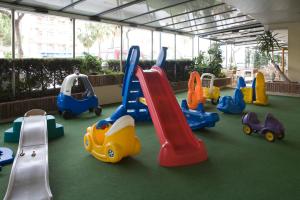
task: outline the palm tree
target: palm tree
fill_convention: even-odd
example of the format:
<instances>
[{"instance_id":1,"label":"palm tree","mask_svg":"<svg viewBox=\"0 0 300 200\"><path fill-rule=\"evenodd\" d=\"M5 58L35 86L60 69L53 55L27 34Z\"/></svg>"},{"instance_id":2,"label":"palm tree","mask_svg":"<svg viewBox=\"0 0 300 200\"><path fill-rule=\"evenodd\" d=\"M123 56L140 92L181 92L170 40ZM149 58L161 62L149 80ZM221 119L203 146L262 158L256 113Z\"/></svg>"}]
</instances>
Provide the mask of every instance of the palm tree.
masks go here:
<instances>
[{"instance_id":1,"label":"palm tree","mask_svg":"<svg viewBox=\"0 0 300 200\"><path fill-rule=\"evenodd\" d=\"M270 31L265 31L264 34L257 37L257 45L260 52L260 53L265 54L266 54L269 60L271 60L271 63L284 79L285 81L290 82L291 82L289 78L282 72L278 65L278 64L275 63L274 59L274 55L273 53L275 48L281 48L281 46L276 38L277 34L274 34ZM272 55L270 54L272 51Z\"/></svg>"}]
</instances>

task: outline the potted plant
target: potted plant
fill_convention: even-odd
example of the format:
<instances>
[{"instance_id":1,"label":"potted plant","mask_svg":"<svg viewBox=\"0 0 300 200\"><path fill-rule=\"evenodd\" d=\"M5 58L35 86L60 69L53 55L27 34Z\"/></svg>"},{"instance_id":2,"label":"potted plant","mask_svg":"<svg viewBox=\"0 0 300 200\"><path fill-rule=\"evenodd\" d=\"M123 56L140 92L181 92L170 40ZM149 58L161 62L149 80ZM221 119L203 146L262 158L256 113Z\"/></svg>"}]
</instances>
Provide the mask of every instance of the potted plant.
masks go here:
<instances>
[{"instance_id":1,"label":"potted plant","mask_svg":"<svg viewBox=\"0 0 300 200\"><path fill-rule=\"evenodd\" d=\"M273 34L272 32L268 30L269 31L265 31L263 35L258 36L256 40L257 40L257 45L259 50L261 54L266 54L268 59L271 60L271 63L284 79L285 81L290 82L291 82L288 77L284 74L276 63L275 64L273 52L275 48L281 48L281 46L276 38L277 34ZM272 51L272 56L271 54Z\"/></svg>"}]
</instances>

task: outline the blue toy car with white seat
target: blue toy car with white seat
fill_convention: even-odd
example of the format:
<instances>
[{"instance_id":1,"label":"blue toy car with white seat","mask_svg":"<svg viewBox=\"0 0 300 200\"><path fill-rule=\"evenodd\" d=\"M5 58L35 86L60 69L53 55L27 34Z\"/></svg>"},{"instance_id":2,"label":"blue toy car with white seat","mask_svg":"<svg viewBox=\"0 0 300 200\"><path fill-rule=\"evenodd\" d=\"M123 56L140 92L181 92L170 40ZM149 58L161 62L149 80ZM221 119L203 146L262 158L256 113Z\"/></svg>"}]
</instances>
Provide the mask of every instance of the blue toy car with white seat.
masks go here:
<instances>
[{"instance_id":1,"label":"blue toy car with white seat","mask_svg":"<svg viewBox=\"0 0 300 200\"><path fill-rule=\"evenodd\" d=\"M89 80L88 81L88 76L83 74L78 73L74 73L66 77L63 82L61 88L60 92L57 98L57 104L59 111L60 114L66 119L68 119L74 116L76 116L84 112L89 110L90 112L94 111L97 116L101 115L102 109L99 105L97 96L95 94L92 86ZM77 99L73 97L72 96L72 88L73 86L77 81L82 83L85 92L83 94L81 99Z\"/></svg>"}]
</instances>

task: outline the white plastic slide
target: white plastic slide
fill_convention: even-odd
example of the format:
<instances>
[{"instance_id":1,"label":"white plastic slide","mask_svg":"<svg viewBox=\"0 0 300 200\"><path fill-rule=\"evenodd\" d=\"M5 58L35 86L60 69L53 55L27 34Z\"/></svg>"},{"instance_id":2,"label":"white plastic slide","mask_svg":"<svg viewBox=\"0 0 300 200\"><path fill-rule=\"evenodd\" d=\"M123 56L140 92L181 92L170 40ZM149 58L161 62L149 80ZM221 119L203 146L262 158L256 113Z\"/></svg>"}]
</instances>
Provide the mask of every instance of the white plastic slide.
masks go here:
<instances>
[{"instance_id":1,"label":"white plastic slide","mask_svg":"<svg viewBox=\"0 0 300 200\"><path fill-rule=\"evenodd\" d=\"M286 82L290 83L291 81L281 70L279 67L279 65L274 62L271 62L275 69L279 72L281 77L283 77L283 78Z\"/></svg>"},{"instance_id":2,"label":"white plastic slide","mask_svg":"<svg viewBox=\"0 0 300 200\"><path fill-rule=\"evenodd\" d=\"M52 199L52 195L50 190L48 174L48 148L47 125L46 112L42 110L35 109L29 111L25 114L21 129L20 135L19 146L12 168L8 186L6 194L3 200L45 200Z\"/></svg>"}]
</instances>

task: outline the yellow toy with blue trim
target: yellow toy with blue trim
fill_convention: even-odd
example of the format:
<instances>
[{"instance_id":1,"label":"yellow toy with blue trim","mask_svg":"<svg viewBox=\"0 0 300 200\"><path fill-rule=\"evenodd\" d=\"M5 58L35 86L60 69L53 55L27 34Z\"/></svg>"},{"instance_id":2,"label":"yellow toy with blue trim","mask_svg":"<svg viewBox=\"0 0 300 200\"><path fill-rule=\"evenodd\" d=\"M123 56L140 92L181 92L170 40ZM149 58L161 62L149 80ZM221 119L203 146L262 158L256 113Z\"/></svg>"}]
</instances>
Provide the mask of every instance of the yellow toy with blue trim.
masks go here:
<instances>
[{"instance_id":1,"label":"yellow toy with blue trim","mask_svg":"<svg viewBox=\"0 0 300 200\"><path fill-rule=\"evenodd\" d=\"M241 89L242 92L244 97L244 101L247 103L253 103L259 105L267 105L268 103L268 97L266 93L266 88L264 76L262 72L258 72L256 75L256 76L252 83L252 87L250 88L246 87L246 85L245 81L243 77L239 77L237 84L237 88L240 89Z\"/></svg>"},{"instance_id":2,"label":"yellow toy with blue trim","mask_svg":"<svg viewBox=\"0 0 300 200\"><path fill-rule=\"evenodd\" d=\"M130 115L125 115L117 120L113 125L109 124L103 125L101 128L97 129L95 124L92 126L87 128L87 132L84 137L84 145L86 150L90 153L96 158L102 161L107 162L115 163L120 161L123 157L136 155L140 152L141 146L140 142L135 133L134 119Z\"/></svg>"},{"instance_id":3,"label":"yellow toy with blue trim","mask_svg":"<svg viewBox=\"0 0 300 200\"><path fill-rule=\"evenodd\" d=\"M245 103L252 103L253 99L253 89L248 87L243 87L245 88L241 88L241 90L243 94Z\"/></svg>"},{"instance_id":4,"label":"yellow toy with blue trim","mask_svg":"<svg viewBox=\"0 0 300 200\"><path fill-rule=\"evenodd\" d=\"M264 75L260 72L258 72L256 76L256 80L255 95L255 99L253 103L255 104L262 105L267 105L268 103L268 96L266 94L266 89Z\"/></svg>"}]
</instances>

